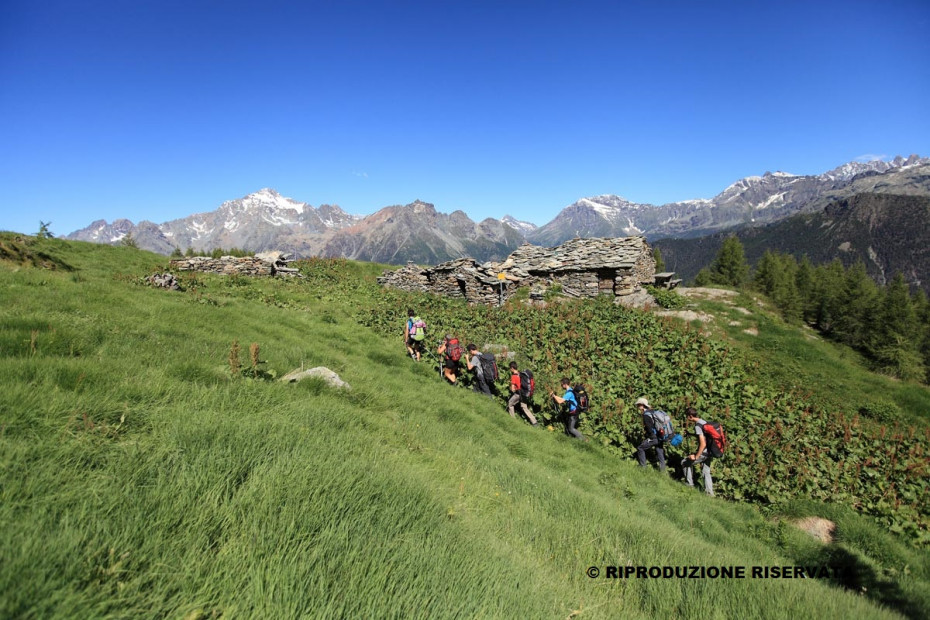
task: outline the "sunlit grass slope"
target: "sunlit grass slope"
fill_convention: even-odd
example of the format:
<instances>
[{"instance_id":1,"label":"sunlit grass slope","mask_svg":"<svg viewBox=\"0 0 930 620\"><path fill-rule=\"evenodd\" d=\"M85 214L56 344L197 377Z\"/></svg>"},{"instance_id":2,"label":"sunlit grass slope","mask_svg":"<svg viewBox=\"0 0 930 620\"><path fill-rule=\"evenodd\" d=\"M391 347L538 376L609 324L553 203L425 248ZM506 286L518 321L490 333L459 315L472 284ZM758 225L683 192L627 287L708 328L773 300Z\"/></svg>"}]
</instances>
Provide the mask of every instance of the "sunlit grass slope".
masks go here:
<instances>
[{"instance_id":1,"label":"sunlit grass slope","mask_svg":"<svg viewBox=\"0 0 930 620\"><path fill-rule=\"evenodd\" d=\"M839 522L841 542L824 546L771 515L704 496L587 443L520 423L506 415L501 403L441 384L426 364L414 365L398 344L360 327L351 316L371 293L375 266L350 264L339 273L351 281L339 283L326 274L294 282L199 276L186 281L186 292L170 292L143 286L139 279L165 267L165 258L130 249L48 242L40 247L54 260L43 268L9 259L0 266L0 617L272 617L693 618L922 617L930 608L928 558L838 506L827 516ZM846 566L846 580L605 579L606 566L767 566L803 564ZM259 343L263 372L280 376L294 368L325 365L353 386L347 393L314 380L293 384L231 376L229 357L233 340L241 344L241 364L249 367L248 344ZM825 507L798 503L792 516L804 516ZM589 566L601 567L600 579L585 575Z\"/></svg>"},{"instance_id":2,"label":"sunlit grass slope","mask_svg":"<svg viewBox=\"0 0 930 620\"><path fill-rule=\"evenodd\" d=\"M690 305L715 317L709 328L726 334L730 342L764 360L764 370L783 384L806 391L826 407L852 415L862 410L864 415L885 423L927 423L930 419L930 387L914 382L905 382L870 371L866 360L851 348L825 339L809 328L785 323L773 306L769 305L761 294L744 292L731 300L715 301L690 301Z\"/></svg>"}]
</instances>

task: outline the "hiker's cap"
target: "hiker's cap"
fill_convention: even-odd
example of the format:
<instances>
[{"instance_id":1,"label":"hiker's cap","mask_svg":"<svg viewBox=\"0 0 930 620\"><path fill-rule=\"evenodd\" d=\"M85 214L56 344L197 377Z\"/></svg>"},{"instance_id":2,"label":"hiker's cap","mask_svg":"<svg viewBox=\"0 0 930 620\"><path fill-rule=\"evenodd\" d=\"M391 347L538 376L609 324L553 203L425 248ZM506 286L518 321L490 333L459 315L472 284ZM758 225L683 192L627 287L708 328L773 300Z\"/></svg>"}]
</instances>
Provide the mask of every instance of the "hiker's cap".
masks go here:
<instances>
[{"instance_id":1,"label":"hiker's cap","mask_svg":"<svg viewBox=\"0 0 930 620\"><path fill-rule=\"evenodd\" d=\"M642 405L646 407L648 410L649 406L648 400L644 397L640 397L635 403L636 406Z\"/></svg>"}]
</instances>

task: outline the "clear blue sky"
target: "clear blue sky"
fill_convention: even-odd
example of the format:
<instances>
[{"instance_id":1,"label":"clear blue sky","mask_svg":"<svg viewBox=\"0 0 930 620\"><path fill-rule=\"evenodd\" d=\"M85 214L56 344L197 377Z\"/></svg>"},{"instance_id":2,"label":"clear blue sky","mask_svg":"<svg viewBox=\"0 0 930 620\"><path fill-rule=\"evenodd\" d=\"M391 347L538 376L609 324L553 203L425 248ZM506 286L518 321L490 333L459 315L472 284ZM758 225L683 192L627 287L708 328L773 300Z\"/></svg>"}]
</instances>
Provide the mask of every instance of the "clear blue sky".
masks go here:
<instances>
[{"instance_id":1,"label":"clear blue sky","mask_svg":"<svg viewBox=\"0 0 930 620\"><path fill-rule=\"evenodd\" d=\"M776 170L813 175L858 158L930 153L930 4L927 0L766 2L660 1L349 1L0 0L0 188L3 198L0 229L35 232L43 219L56 234L67 234L99 218L164 221L209 210L266 186L311 205L337 204L350 213L369 214L382 207L423 199L445 213L461 208L475 220L507 214L543 225L575 199L609 192L653 204L713 196L738 178Z\"/></svg>"}]
</instances>

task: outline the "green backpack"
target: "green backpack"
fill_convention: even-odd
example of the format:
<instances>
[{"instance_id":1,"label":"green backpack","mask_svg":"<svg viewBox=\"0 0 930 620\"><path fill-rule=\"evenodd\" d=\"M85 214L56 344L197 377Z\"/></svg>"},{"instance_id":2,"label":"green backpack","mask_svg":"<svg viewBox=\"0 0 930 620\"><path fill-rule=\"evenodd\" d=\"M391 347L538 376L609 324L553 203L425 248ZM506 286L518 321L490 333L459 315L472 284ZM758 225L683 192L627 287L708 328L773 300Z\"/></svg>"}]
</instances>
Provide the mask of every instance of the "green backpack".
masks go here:
<instances>
[{"instance_id":1,"label":"green backpack","mask_svg":"<svg viewBox=\"0 0 930 620\"><path fill-rule=\"evenodd\" d=\"M416 316L411 319L411 326L409 332L411 339L418 341L422 341L426 335L426 324L422 319Z\"/></svg>"}]
</instances>

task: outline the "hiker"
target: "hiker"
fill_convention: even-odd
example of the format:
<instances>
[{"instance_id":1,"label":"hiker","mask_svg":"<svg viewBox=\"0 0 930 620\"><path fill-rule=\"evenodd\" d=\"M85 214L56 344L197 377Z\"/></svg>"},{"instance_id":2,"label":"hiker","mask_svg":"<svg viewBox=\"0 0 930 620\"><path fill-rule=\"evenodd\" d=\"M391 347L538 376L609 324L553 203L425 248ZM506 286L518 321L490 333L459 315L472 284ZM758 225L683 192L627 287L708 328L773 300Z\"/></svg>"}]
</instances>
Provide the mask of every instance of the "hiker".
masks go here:
<instances>
[{"instance_id":1,"label":"hiker","mask_svg":"<svg viewBox=\"0 0 930 620\"><path fill-rule=\"evenodd\" d=\"M575 392L571 386L569 378L563 377L559 383L564 391L564 395L560 397L550 390L550 396L558 405L565 405L566 412L566 433L576 438L588 441L576 427L578 421L579 411L578 412L579 404Z\"/></svg>"},{"instance_id":2,"label":"hiker","mask_svg":"<svg viewBox=\"0 0 930 620\"><path fill-rule=\"evenodd\" d=\"M460 362L463 352L459 340L450 334L446 334L444 338L437 349L437 353L442 356L442 369L443 375L452 385L456 384L457 379L460 368Z\"/></svg>"},{"instance_id":3,"label":"hiker","mask_svg":"<svg viewBox=\"0 0 930 620\"><path fill-rule=\"evenodd\" d=\"M698 447L694 454L689 455L681 462L685 478L685 483L690 487L694 487L693 476L694 465L701 464L702 473L705 493L710 496L714 496L710 465L714 458L710 451L705 435L704 428L708 423L698 416L697 410L693 407L688 407L685 412L687 420L695 425L694 429L699 441Z\"/></svg>"},{"instance_id":4,"label":"hiker","mask_svg":"<svg viewBox=\"0 0 930 620\"><path fill-rule=\"evenodd\" d=\"M408 317L405 323L404 334L404 343L411 358L419 363L423 348L426 332L426 324L415 313L413 309L408 309L407 313Z\"/></svg>"},{"instance_id":5,"label":"hiker","mask_svg":"<svg viewBox=\"0 0 930 620\"><path fill-rule=\"evenodd\" d=\"M665 471L666 467L665 455L663 446L664 442L658 435L658 430L654 416L652 415L653 411L657 411L650 407L648 400L644 396L637 400L635 404L639 411L642 415L645 432L645 440L637 447L637 455L640 466L647 467L646 450L654 446L657 457L660 471Z\"/></svg>"},{"instance_id":6,"label":"hiker","mask_svg":"<svg viewBox=\"0 0 930 620\"><path fill-rule=\"evenodd\" d=\"M518 403L521 406L522 410L533 427L537 426L538 422L529 407L528 402L532 397L532 385L524 385L524 383L533 383L532 374L525 370L522 378L516 362L511 362L509 365L511 375L509 387L511 394L507 404L509 413L512 417L516 418L515 408Z\"/></svg>"},{"instance_id":7,"label":"hiker","mask_svg":"<svg viewBox=\"0 0 930 620\"><path fill-rule=\"evenodd\" d=\"M467 344L467 351L466 366L469 371L475 370L475 376L474 391L481 393L493 398L490 386L487 383L485 370L482 365L481 353L475 344Z\"/></svg>"}]
</instances>

